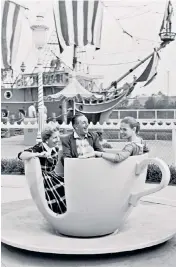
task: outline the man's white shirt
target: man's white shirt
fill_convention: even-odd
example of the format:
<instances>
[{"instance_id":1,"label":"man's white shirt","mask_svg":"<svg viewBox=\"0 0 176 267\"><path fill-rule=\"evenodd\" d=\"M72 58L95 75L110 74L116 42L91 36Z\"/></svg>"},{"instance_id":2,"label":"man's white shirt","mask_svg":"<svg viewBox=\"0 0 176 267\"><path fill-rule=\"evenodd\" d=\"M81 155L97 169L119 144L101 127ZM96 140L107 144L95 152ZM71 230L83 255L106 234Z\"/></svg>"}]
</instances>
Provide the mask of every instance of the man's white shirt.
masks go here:
<instances>
[{"instance_id":1,"label":"man's white shirt","mask_svg":"<svg viewBox=\"0 0 176 267\"><path fill-rule=\"evenodd\" d=\"M36 107L35 109L34 105L30 105L32 106L29 106L28 111L28 116L31 118L36 118Z\"/></svg>"}]
</instances>

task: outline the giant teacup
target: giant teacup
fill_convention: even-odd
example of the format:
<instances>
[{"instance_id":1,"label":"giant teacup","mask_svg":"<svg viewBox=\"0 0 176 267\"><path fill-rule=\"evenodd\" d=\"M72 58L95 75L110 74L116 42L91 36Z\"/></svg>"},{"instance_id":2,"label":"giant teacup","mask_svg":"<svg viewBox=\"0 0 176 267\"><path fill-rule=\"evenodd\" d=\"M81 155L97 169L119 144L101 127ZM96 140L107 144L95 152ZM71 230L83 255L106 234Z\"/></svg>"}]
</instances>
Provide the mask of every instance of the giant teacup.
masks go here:
<instances>
[{"instance_id":1,"label":"giant teacup","mask_svg":"<svg viewBox=\"0 0 176 267\"><path fill-rule=\"evenodd\" d=\"M134 206L136 206L140 198L160 190L168 185L170 177L170 172L168 167L161 159L148 159L148 154L138 156L133 156L118 164L111 163L101 158L85 159L65 159L65 190L67 206L67 212L61 215L53 213L49 208L45 199L45 195L44 190L40 164L38 158L29 160L26 164L26 175L32 196L39 210L56 231L64 235L84 237L101 236L112 233L120 229ZM149 163L157 164L161 170L162 174L162 180L160 184L149 189L145 189L145 184L147 168Z\"/></svg>"}]
</instances>

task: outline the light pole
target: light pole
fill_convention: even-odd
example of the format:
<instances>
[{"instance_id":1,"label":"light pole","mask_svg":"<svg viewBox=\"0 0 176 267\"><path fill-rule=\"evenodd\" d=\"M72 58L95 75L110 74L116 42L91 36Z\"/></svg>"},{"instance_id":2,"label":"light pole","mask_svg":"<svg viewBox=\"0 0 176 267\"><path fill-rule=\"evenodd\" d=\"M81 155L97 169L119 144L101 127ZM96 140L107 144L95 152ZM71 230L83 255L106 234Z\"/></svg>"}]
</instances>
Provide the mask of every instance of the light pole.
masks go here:
<instances>
[{"instance_id":1,"label":"light pole","mask_svg":"<svg viewBox=\"0 0 176 267\"><path fill-rule=\"evenodd\" d=\"M22 73L24 73L26 69L26 67L24 63L23 61L20 67Z\"/></svg>"},{"instance_id":2,"label":"light pole","mask_svg":"<svg viewBox=\"0 0 176 267\"><path fill-rule=\"evenodd\" d=\"M36 24L31 26L31 27L33 34L33 39L38 52L38 97L38 128L37 139L36 141L37 143L41 141L41 133L44 127L44 108L43 89L43 68L41 58L41 53L43 48L46 43L47 39L47 32L49 28L48 27L44 25L44 18L42 15L38 15L37 17Z\"/></svg>"}]
</instances>

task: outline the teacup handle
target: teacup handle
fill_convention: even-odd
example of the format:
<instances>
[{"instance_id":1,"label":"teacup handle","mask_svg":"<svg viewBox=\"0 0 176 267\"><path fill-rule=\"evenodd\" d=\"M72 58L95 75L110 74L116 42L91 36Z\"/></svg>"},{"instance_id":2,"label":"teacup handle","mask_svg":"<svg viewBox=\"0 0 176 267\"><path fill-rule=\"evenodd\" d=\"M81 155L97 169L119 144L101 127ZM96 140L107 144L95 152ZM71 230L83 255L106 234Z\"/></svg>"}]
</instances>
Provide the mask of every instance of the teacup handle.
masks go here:
<instances>
[{"instance_id":1,"label":"teacup handle","mask_svg":"<svg viewBox=\"0 0 176 267\"><path fill-rule=\"evenodd\" d=\"M152 194L162 189L168 185L170 180L170 172L169 168L166 163L162 160L158 158L147 158L149 159L145 159L136 165L136 175L140 175L140 174L147 165L148 167L148 164L153 164L157 165L160 169L162 174L162 178L160 184L153 188L147 189L146 189L143 191L136 193L132 193L129 200L129 204L133 205L131 206L136 206L140 198L150 194Z\"/></svg>"}]
</instances>

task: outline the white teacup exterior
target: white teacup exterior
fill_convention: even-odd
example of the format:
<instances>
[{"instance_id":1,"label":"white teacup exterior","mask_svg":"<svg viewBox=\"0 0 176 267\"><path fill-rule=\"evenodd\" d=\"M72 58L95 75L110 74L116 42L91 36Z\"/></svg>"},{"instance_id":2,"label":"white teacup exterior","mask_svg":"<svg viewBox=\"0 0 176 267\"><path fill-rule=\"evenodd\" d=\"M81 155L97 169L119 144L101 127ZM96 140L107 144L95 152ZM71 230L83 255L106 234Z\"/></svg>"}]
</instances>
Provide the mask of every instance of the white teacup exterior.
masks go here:
<instances>
[{"instance_id":1,"label":"white teacup exterior","mask_svg":"<svg viewBox=\"0 0 176 267\"><path fill-rule=\"evenodd\" d=\"M56 231L65 235L81 237L91 237L107 235L119 230L128 216L134 206L136 206L140 198L147 195L158 191L167 186L170 179L170 172L168 167L161 159L149 159L147 154L130 157L126 160L118 164L109 162L101 158L81 159L65 159L64 170L65 178L65 190L67 206L67 213L59 215L55 214L49 209L46 203L40 164L38 159L31 159L26 164L26 175L32 196L39 210ZM145 183L147 171L147 167L150 162L158 165L162 173L162 179L161 183L149 189L145 189Z\"/></svg>"}]
</instances>

